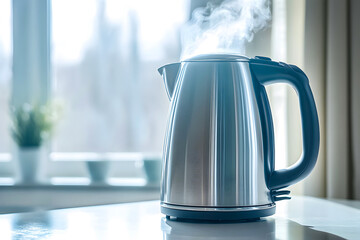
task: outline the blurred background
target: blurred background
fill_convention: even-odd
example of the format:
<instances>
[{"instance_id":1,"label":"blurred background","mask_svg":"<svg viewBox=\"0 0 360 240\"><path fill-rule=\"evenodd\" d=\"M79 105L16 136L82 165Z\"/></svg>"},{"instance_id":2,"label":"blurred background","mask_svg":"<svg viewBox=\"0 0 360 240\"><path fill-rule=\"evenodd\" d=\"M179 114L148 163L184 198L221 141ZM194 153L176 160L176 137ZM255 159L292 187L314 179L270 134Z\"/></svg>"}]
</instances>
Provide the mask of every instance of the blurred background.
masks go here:
<instances>
[{"instance_id":1,"label":"blurred background","mask_svg":"<svg viewBox=\"0 0 360 240\"><path fill-rule=\"evenodd\" d=\"M155 0L151 1L139 0L128 1L108 0L1 0L0 5L0 212L26 211L35 208L56 208L154 199L159 199L159 165L166 125L169 102L157 68L165 64L179 61L181 53L181 28L189 20L194 9L206 6L207 0ZM318 162L310 177L290 188L294 194L333 198L360 199L360 110L357 106L360 102L357 92L360 88L360 31L357 27L360 21L356 11L360 11L359 1L301 0L271 0L269 4L271 11L271 20L246 46L245 54L250 57L269 56L274 60L292 63L302 68L309 77L317 105L321 130L321 147ZM284 84L275 84L267 88L271 104L275 128L276 146L276 169L285 168L298 160L302 151L302 143L299 108L296 94L292 88ZM28 149L12 139L11 130L14 126L14 110L49 105L50 115L56 115L56 121L51 121L53 132L38 145L39 153L34 157L29 156ZM21 161L26 158L35 158L36 166L28 166ZM220 4L222 0L213 0L213 4Z\"/></svg>"}]
</instances>

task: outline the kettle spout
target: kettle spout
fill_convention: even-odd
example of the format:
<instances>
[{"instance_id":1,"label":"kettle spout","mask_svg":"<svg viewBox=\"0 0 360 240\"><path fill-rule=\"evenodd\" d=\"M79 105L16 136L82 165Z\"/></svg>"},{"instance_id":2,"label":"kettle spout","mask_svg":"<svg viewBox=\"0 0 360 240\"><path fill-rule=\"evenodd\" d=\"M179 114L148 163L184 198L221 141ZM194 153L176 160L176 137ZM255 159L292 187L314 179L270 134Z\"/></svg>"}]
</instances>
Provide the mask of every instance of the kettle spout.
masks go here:
<instances>
[{"instance_id":1,"label":"kettle spout","mask_svg":"<svg viewBox=\"0 0 360 240\"><path fill-rule=\"evenodd\" d=\"M158 69L159 73L162 75L166 89L168 96L171 101L173 94L173 93L176 83L176 81L179 70L181 63L175 63L171 64L165 65Z\"/></svg>"}]
</instances>

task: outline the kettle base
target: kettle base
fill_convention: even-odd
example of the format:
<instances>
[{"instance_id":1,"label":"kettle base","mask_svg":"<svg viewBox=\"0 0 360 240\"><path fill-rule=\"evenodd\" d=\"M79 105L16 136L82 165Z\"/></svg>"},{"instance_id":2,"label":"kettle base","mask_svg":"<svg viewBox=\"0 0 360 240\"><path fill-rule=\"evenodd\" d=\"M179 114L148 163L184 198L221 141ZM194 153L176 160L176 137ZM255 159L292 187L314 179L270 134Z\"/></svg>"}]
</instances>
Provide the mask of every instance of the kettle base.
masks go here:
<instances>
[{"instance_id":1,"label":"kettle base","mask_svg":"<svg viewBox=\"0 0 360 240\"><path fill-rule=\"evenodd\" d=\"M199 207L183 206L161 203L161 213L165 214L168 217L173 217L181 219L207 220L218 221L228 221L245 220L258 219L261 217L266 217L274 214L276 208L275 203L264 205L248 207Z\"/></svg>"}]
</instances>

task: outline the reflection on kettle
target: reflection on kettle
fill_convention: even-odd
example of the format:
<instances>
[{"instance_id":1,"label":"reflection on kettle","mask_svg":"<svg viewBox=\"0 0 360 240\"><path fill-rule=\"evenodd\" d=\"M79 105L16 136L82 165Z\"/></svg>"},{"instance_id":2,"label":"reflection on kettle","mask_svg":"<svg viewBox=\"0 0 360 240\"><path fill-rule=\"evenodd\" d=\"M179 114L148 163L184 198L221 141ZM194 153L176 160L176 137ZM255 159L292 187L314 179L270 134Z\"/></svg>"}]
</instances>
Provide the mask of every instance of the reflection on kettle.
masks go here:
<instances>
[{"instance_id":1,"label":"reflection on kettle","mask_svg":"<svg viewBox=\"0 0 360 240\"><path fill-rule=\"evenodd\" d=\"M205 223L182 222L178 221L173 221L162 217L161 224L161 228L163 232L163 240L182 240L187 239L210 240L224 240L247 239L275 239L275 220L270 218L265 220L261 220L250 222L242 222L214 223L209 222Z\"/></svg>"}]
</instances>

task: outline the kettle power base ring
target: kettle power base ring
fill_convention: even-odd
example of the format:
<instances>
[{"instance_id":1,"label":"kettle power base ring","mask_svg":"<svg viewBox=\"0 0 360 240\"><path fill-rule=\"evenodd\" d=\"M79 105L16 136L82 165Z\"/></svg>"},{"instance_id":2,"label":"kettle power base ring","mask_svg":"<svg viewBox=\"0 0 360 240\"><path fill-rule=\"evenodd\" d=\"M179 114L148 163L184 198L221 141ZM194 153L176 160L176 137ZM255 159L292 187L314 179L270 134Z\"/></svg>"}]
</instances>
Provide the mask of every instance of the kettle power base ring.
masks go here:
<instances>
[{"instance_id":1,"label":"kettle power base ring","mask_svg":"<svg viewBox=\"0 0 360 240\"><path fill-rule=\"evenodd\" d=\"M165 214L168 217L173 217L181 219L205 220L218 221L229 221L258 219L262 217L266 217L275 214L276 207L275 203L264 205L255 206L247 207L201 207L183 206L161 203L161 213Z\"/></svg>"}]
</instances>

